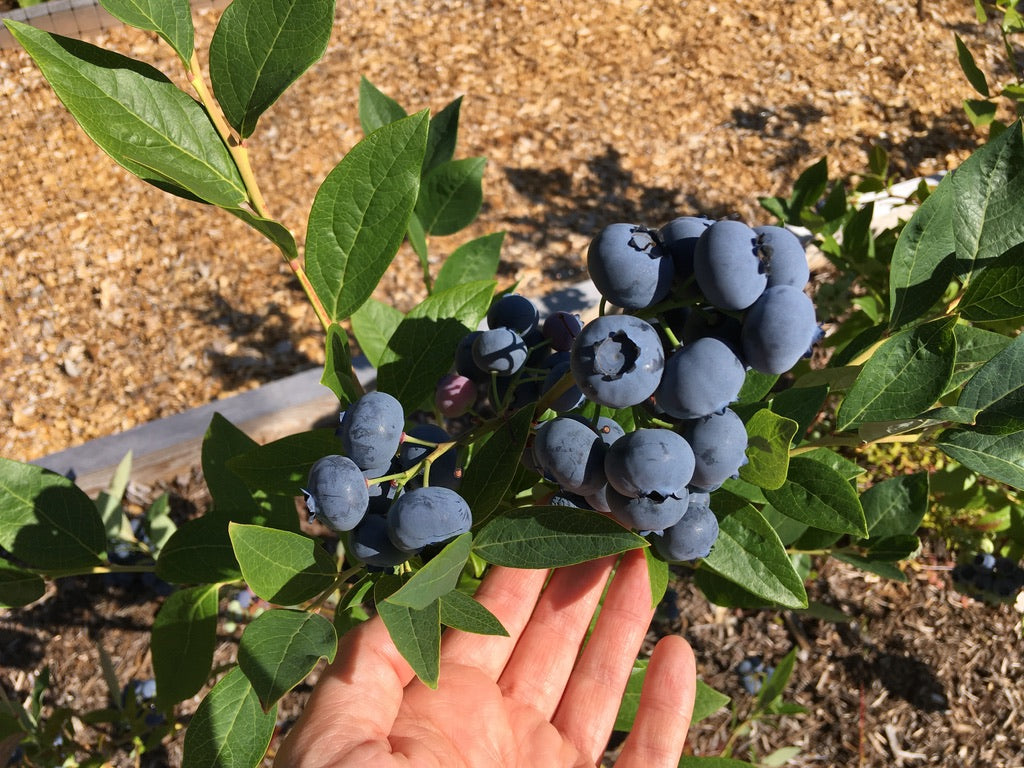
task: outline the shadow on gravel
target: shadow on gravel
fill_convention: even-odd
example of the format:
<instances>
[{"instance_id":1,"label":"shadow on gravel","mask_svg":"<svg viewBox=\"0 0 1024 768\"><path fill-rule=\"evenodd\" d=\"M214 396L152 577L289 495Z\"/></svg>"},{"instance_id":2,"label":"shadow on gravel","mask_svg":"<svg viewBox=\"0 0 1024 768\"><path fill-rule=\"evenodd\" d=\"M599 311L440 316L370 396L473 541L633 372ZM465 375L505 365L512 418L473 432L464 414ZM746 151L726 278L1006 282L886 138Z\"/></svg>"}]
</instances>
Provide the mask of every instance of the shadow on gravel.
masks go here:
<instances>
[{"instance_id":1,"label":"shadow on gravel","mask_svg":"<svg viewBox=\"0 0 1024 768\"><path fill-rule=\"evenodd\" d=\"M618 222L630 222L658 227L678 216L703 214L713 217L725 216L728 212L714 208L694 194L686 194L677 188L639 185L633 173L622 166L623 154L608 144L603 153L590 159L585 170L577 175L560 168L550 170L504 167L505 174L516 192L544 209L538 217L520 217L511 221L519 228L510 232L510 237L543 249L548 243L564 240L571 235L594 234L607 224ZM546 276L556 280L584 277L577 253L563 257L553 254L544 270Z\"/></svg>"},{"instance_id":2,"label":"shadow on gravel","mask_svg":"<svg viewBox=\"0 0 1024 768\"><path fill-rule=\"evenodd\" d=\"M839 660L855 680L867 686L876 680L892 695L925 712L940 712L948 709L949 703L942 683L931 666L908 654L877 649L872 649L867 656L852 655Z\"/></svg>"}]
</instances>

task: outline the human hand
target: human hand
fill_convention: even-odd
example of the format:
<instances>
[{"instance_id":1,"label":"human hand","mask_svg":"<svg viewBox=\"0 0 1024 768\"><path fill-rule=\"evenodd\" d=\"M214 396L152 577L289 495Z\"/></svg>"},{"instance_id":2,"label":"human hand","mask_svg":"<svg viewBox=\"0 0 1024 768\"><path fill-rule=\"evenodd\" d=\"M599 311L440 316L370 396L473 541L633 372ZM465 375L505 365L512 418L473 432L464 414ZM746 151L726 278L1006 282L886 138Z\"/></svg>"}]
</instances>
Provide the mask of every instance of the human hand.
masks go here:
<instances>
[{"instance_id":1,"label":"human hand","mask_svg":"<svg viewBox=\"0 0 1024 768\"><path fill-rule=\"evenodd\" d=\"M492 567L475 595L506 627L510 637L487 636L449 630L442 636L440 681L436 691L422 684L396 649L379 617L373 618L342 636L335 662L325 669L301 716L284 741L274 764L279 768L437 766L444 768L555 768L599 765L604 753L630 672L653 615L646 561L642 551L634 550L621 557L591 636L579 651L617 558L611 557L555 570L545 587L549 571ZM690 722L695 694L695 664L690 646L679 636L667 636L658 643L651 658L633 730L625 740L617 768L674 768L678 763Z\"/></svg>"}]
</instances>

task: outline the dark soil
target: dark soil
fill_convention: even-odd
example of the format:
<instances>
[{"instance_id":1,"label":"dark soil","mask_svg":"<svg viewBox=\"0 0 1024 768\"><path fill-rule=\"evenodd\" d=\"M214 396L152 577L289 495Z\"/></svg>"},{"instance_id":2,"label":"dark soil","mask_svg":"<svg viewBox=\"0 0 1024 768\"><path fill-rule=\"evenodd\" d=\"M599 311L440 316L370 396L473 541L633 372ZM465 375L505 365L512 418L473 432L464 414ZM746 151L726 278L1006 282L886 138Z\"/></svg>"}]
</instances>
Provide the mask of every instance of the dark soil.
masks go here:
<instances>
[{"instance_id":1,"label":"dark soil","mask_svg":"<svg viewBox=\"0 0 1024 768\"><path fill-rule=\"evenodd\" d=\"M834 560L820 560L807 588L814 609L806 612L726 609L707 602L684 568L674 569L669 592L651 627L647 649L663 634L680 633L694 646L700 679L732 698L732 705L692 727L687 749L698 756L719 754L730 739L736 721L748 716L755 698L744 690L735 668L744 657L758 655L770 666L797 647L797 665L783 698L806 708L807 714L763 719L734 741L734 756L753 760L789 746L800 750L785 766L977 766L1011 768L1024 765L1024 641L1020 608L986 605L958 595L950 586L948 557L942 546L926 539L923 557L906 567L907 583L887 582ZM0 644L3 693L14 699L24 699L41 667L48 665L53 683L43 699L47 707L68 707L80 712L108 706L108 689L99 670L102 648L114 661L120 684L153 676L148 653L149 629L162 599L150 590L111 588L97 577L64 580L27 610L0 613ZM198 469L157 488L129 488L129 512L165 488L171 492L173 513L181 520L204 510L208 500ZM279 732L270 750L301 710L317 672L279 705ZM179 765L182 731L164 741L166 750L144 756L141 766ZM242 628L220 624L216 664L232 662ZM178 707L178 722L185 725L200 697ZM96 743L96 734L78 722L80 742ZM114 767L134 765L123 751L112 760ZM827 611L847 617L839 622L815 617ZM222 610L232 595L222 592ZM617 739L607 753L613 759Z\"/></svg>"}]
</instances>

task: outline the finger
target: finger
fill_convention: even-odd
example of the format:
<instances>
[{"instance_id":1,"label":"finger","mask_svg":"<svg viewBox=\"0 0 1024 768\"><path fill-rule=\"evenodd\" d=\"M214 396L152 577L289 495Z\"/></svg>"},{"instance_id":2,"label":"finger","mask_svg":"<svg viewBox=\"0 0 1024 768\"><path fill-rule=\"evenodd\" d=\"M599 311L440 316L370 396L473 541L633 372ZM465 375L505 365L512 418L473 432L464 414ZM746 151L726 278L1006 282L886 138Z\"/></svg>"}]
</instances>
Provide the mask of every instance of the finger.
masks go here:
<instances>
[{"instance_id":1,"label":"finger","mask_svg":"<svg viewBox=\"0 0 1024 768\"><path fill-rule=\"evenodd\" d=\"M650 659L633 727L625 742L615 768L673 768L678 765L692 717L696 685L696 673L693 653L688 643L680 636L670 634L658 642Z\"/></svg>"},{"instance_id":2,"label":"finger","mask_svg":"<svg viewBox=\"0 0 1024 768\"><path fill-rule=\"evenodd\" d=\"M496 681L512 653L518 640L534 609L549 573L547 570L534 570L493 567L489 571L475 594L476 599L498 619L508 632L508 637L498 636L488 636L454 630L447 630L442 640L441 664L454 662L477 667L490 679Z\"/></svg>"},{"instance_id":3,"label":"finger","mask_svg":"<svg viewBox=\"0 0 1024 768\"><path fill-rule=\"evenodd\" d=\"M290 731L276 758L275 765L309 768L336 765L336 759L354 747L376 741L385 744L401 704L404 686L414 677L414 672L395 647L381 619L376 617L352 629L341 638L334 662L326 667L309 699L302 715Z\"/></svg>"},{"instance_id":4,"label":"finger","mask_svg":"<svg viewBox=\"0 0 1024 768\"><path fill-rule=\"evenodd\" d=\"M507 697L532 707L549 719L553 715L578 656L580 648L616 558L612 556L556 570L537 602L535 609L498 680L499 686Z\"/></svg>"},{"instance_id":5,"label":"finger","mask_svg":"<svg viewBox=\"0 0 1024 768\"><path fill-rule=\"evenodd\" d=\"M605 751L632 668L653 617L653 609L647 563L643 550L634 550L624 555L615 572L602 605L595 627L572 673L552 722L559 731L596 765Z\"/></svg>"}]
</instances>

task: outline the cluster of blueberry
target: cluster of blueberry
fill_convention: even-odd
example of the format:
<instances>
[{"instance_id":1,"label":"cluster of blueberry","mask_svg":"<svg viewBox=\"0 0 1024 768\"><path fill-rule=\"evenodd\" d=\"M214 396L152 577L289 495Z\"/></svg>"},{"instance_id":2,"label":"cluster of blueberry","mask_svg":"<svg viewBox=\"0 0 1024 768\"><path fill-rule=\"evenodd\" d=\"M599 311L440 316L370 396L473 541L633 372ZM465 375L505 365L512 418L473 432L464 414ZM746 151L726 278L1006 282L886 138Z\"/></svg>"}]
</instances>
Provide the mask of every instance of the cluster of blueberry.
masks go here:
<instances>
[{"instance_id":1,"label":"cluster of blueberry","mask_svg":"<svg viewBox=\"0 0 1024 768\"><path fill-rule=\"evenodd\" d=\"M440 419L455 419L488 406L499 413L540 402L538 410L555 414L538 424L523 456L523 463L559 487L556 501L599 510L648 537L667 561L688 561L707 556L718 535L718 522L710 507L710 494L746 464L747 433L741 418L727 406L736 400L749 368L771 375L787 372L821 335L812 301L802 291L810 276L803 247L794 235L782 227L751 227L736 221L681 216L658 230L630 224L611 224L592 241L587 258L589 273L605 301L622 309L584 324L576 314L555 311L542 320L532 300L511 292L492 302L484 328L465 335L456 351L451 372L438 383L434 400ZM311 470L306 491L308 510L337 531L351 531L351 552L370 565L389 566L468 530L472 515L457 491L459 476L454 441L442 427L429 424L404 433L405 415L394 397L377 391L363 396L344 413L339 431L345 454L324 457ZM640 405L649 418L627 433L609 414ZM582 414L588 403L596 407L589 418Z\"/></svg>"},{"instance_id":2,"label":"cluster of blueberry","mask_svg":"<svg viewBox=\"0 0 1024 768\"><path fill-rule=\"evenodd\" d=\"M957 590L989 603L1013 602L1017 594L1024 586L1024 568L1009 558L996 556L990 553L979 553L969 562L957 564L952 571L952 578L954 586Z\"/></svg>"},{"instance_id":3,"label":"cluster of blueberry","mask_svg":"<svg viewBox=\"0 0 1024 768\"><path fill-rule=\"evenodd\" d=\"M736 666L736 672L744 689L753 696L759 693L765 680L774 672L774 666L766 666L760 656L752 656L744 659Z\"/></svg>"},{"instance_id":4,"label":"cluster of blueberry","mask_svg":"<svg viewBox=\"0 0 1024 768\"><path fill-rule=\"evenodd\" d=\"M367 565L378 567L396 566L429 546L440 544L470 530L471 513L464 499L456 492L460 478L453 441L444 429L430 423L405 431L405 413L399 401L387 393L376 391L365 394L342 413L338 432L345 455L326 455L311 467L304 493L311 520L316 518L335 531L350 532L349 551Z\"/></svg>"}]
</instances>

